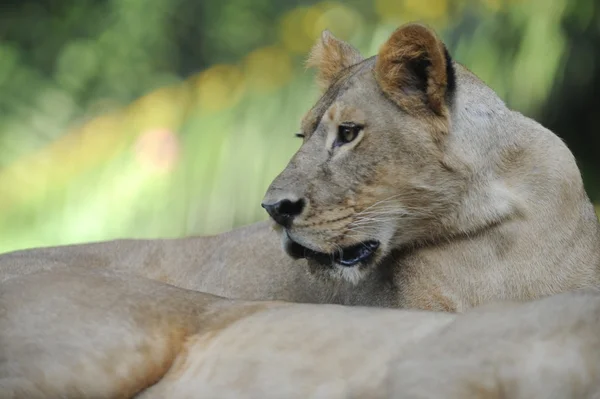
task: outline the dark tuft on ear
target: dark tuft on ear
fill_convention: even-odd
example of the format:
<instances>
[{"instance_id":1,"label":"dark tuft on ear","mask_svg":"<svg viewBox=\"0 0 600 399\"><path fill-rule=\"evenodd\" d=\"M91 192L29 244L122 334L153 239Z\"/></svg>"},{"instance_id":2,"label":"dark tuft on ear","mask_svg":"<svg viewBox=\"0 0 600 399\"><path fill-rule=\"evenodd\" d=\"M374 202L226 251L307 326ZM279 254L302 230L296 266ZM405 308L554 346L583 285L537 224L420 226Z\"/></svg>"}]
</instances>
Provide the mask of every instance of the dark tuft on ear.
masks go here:
<instances>
[{"instance_id":1,"label":"dark tuft on ear","mask_svg":"<svg viewBox=\"0 0 600 399\"><path fill-rule=\"evenodd\" d=\"M447 85L446 90L446 99L450 103L456 89L456 73L454 68L453 61L449 52L444 45L444 50L446 62Z\"/></svg>"},{"instance_id":2,"label":"dark tuft on ear","mask_svg":"<svg viewBox=\"0 0 600 399\"><path fill-rule=\"evenodd\" d=\"M438 126L440 130L447 131L449 127L449 118L448 105L451 94L455 87L455 73L451 59L444 45L439 39L433 30L421 24L407 24L397 29L380 49L376 63L375 71L377 80L384 93L399 106L411 114L431 120Z\"/></svg>"}]
</instances>

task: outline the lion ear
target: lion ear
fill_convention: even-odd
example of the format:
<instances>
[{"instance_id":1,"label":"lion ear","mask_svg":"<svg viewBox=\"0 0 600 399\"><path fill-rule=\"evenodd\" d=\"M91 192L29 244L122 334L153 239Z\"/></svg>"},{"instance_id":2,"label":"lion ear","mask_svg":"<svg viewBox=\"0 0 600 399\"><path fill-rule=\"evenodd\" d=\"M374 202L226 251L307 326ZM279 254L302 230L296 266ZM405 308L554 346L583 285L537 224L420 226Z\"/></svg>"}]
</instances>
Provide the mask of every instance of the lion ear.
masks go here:
<instances>
[{"instance_id":1,"label":"lion ear","mask_svg":"<svg viewBox=\"0 0 600 399\"><path fill-rule=\"evenodd\" d=\"M317 71L317 81L322 90L324 90L329 87L341 70L358 63L363 60L359 52L349 44L336 38L330 31L326 30L322 32L321 36L313 47L307 60L307 67L316 67Z\"/></svg>"},{"instance_id":2,"label":"lion ear","mask_svg":"<svg viewBox=\"0 0 600 399\"><path fill-rule=\"evenodd\" d=\"M408 112L424 116L428 114L448 118L448 94L453 90L455 79L452 61L445 46L433 31L427 27L419 24L407 24L397 29L380 49L376 63L376 77L381 88L391 99Z\"/></svg>"}]
</instances>

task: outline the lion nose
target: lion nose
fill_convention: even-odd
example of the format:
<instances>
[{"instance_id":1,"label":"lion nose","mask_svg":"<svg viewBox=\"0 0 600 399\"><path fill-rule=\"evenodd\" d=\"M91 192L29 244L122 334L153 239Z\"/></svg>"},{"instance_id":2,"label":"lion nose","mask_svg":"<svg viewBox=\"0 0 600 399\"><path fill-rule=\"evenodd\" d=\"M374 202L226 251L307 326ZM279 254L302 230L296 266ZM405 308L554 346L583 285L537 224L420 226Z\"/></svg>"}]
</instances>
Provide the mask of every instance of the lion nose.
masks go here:
<instances>
[{"instance_id":1,"label":"lion nose","mask_svg":"<svg viewBox=\"0 0 600 399\"><path fill-rule=\"evenodd\" d=\"M284 199L273 203L262 203L261 205L267 212L275 222L286 228L290 226L294 218L302 213L305 206L305 201L301 199L293 201L288 199Z\"/></svg>"}]
</instances>

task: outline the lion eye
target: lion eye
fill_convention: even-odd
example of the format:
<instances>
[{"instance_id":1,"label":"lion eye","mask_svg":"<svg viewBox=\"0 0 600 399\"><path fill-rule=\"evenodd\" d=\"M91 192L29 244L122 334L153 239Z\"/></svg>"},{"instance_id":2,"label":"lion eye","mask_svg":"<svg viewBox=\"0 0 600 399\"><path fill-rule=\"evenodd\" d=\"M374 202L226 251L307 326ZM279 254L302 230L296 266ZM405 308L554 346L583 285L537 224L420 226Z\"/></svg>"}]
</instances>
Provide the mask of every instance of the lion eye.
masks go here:
<instances>
[{"instance_id":1,"label":"lion eye","mask_svg":"<svg viewBox=\"0 0 600 399\"><path fill-rule=\"evenodd\" d=\"M363 126L352 123L343 123L338 126L338 133L335 141L333 146L335 147L343 145L355 140Z\"/></svg>"}]
</instances>

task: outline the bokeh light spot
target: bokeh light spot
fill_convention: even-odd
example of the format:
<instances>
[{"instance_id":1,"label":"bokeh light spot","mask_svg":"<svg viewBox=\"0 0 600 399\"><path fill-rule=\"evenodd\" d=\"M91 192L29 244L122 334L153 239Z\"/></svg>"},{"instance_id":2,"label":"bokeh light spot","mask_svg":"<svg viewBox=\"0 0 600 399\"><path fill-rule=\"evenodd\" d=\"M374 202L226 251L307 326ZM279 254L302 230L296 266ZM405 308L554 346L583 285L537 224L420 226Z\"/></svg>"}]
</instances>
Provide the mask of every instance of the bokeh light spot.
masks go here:
<instances>
[{"instance_id":1,"label":"bokeh light spot","mask_svg":"<svg viewBox=\"0 0 600 399\"><path fill-rule=\"evenodd\" d=\"M207 69L198 76L196 85L197 89L197 105L201 111L209 112L214 111L219 111L232 106L236 104L241 98L245 88L244 76L241 70L237 66L220 64Z\"/></svg>"},{"instance_id":2,"label":"bokeh light spot","mask_svg":"<svg viewBox=\"0 0 600 399\"><path fill-rule=\"evenodd\" d=\"M293 10L284 15L280 24L280 32L281 40L285 48L292 53L301 54L305 55L311 48L318 36L314 31L313 27L316 20L320 17L322 10L314 7L310 8L301 7Z\"/></svg>"},{"instance_id":3,"label":"bokeh light spot","mask_svg":"<svg viewBox=\"0 0 600 399\"><path fill-rule=\"evenodd\" d=\"M402 17L404 10L403 2L396 0L375 0L375 10L378 16L383 20L387 22L394 19L404 20L404 18Z\"/></svg>"},{"instance_id":4,"label":"bokeh light spot","mask_svg":"<svg viewBox=\"0 0 600 399\"><path fill-rule=\"evenodd\" d=\"M427 1L417 0L406 0L402 1L394 0L375 0L375 9L379 17L385 22L395 23L411 21L419 21L434 24L438 29L445 22L448 12L448 0L431 0Z\"/></svg>"},{"instance_id":5,"label":"bokeh light spot","mask_svg":"<svg viewBox=\"0 0 600 399\"><path fill-rule=\"evenodd\" d=\"M363 24L363 18L353 8L337 3L325 3L319 7L324 11L316 14L320 16L314 21L312 29L311 36L318 37L324 29L328 29L341 39L346 40L351 40L362 32Z\"/></svg>"},{"instance_id":6,"label":"bokeh light spot","mask_svg":"<svg viewBox=\"0 0 600 399\"><path fill-rule=\"evenodd\" d=\"M254 90L259 91L271 90L280 87L291 79L292 75L292 65L290 57L283 49L276 47L266 47L254 51L247 56L245 60L245 71L247 80Z\"/></svg>"},{"instance_id":7,"label":"bokeh light spot","mask_svg":"<svg viewBox=\"0 0 600 399\"><path fill-rule=\"evenodd\" d=\"M134 146L135 157L139 164L153 172L165 173L173 170L177 164L181 153L179 138L175 133L168 129L159 129L144 131L138 138Z\"/></svg>"},{"instance_id":8,"label":"bokeh light spot","mask_svg":"<svg viewBox=\"0 0 600 399\"><path fill-rule=\"evenodd\" d=\"M489 9L494 12L498 11L502 8L503 4L503 0L483 0L484 5Z\"/></svg>"}]
</instances>

